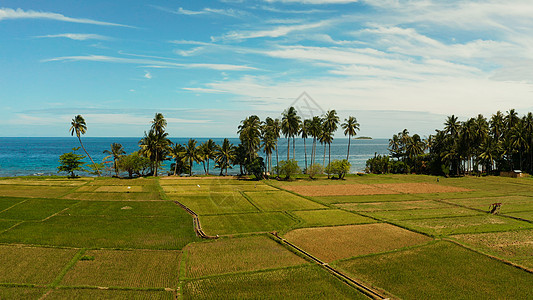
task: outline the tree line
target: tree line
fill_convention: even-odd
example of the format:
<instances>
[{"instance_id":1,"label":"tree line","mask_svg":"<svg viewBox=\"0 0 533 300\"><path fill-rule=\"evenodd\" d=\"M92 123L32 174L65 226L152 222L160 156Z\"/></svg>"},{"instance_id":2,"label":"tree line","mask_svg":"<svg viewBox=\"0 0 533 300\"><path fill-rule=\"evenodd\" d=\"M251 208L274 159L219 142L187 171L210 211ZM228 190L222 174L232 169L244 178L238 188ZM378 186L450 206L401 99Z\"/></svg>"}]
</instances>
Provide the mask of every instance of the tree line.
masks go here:
<instances>
[{"instance_id":1,"label":"tree line","mask_svg":"<svg viewBox=\"0 0 533 300\"><path fill-rule=\"evenodd\" d=\"M348 142L347 157L341 162L331 162L331 144L334 138L334 133L338 128L340 120L335 110L330 110L322 116L315 116L310 119L302 120L293 106L282 112L281 118L275 119L268 117L263 121L256 115L250 116L241 121L237 131L240 141L239 145L234 145L226 138L219 146L211 139L198 145L196 139L191 139L185 144L174 143L169 139L166 130L167 122L162 113L156 113L149 130L139 142L139 150L127 155L122 145L118 143L111 144L110 150L105 150L105 160L112 158L112 168L117 176L122 172L127 172L130 178L134 175L143 176L149 175L158 176L163 162L171 159L169 174L175 175L186 174L192 175L192 168L194 163L202 163L205 175L209 175L209 164L212 159L215 163L215 168L221 169L219 175L227 175L228 169L239 164L240 174L254 174L258 179L272 174L290 176L295 173L299 173L300 169L295 159L295 140L298 136L304 140L305 164L304 171L312 177L325 171L329 174L337 174L340 179L349 171L350 166L348 162L350 147ZM85 134L87 127L85 120L81 115L77 115L71 122L71 135L76 134L81 146L92 163L91 168L95 174L100 175L104 164L96 164L85 149L81 140L81 135ZM356 134L360 126L355 117L350 116L340 125L349 139ZM282 134L287 140L287 159L280 162L278 152L278 143ZM317 142L324 146L322 165L316 162L317 150ZM311 152L308 160L306 139L312 139ZM329 149L328 166L324 169L327 148ZM261 150L264 154L265 159L258 154ZM274 151L276 155L275 167L273 160ZM79 156L78 160L82 164L83 157ZM68 172L64 166L59 170ZM292 160L291 157L291 138L292 140ZM78 164L76 170L82 170Z\"/></svg>"},{"instance_id":2,"label":"tree line","mask_svg":"<svg viewBox=\"0 0 533 300\"><path fill-rule=\"evenodd\" d=\"M456 176L468 174L497 174L502 171L522 170L529 173L533 172L533 114L529 112L521 118L513 108L504 114L499 110L488 119L481 114L460 122L455 115L447 117L443 129L437 130L435 134L423 139L417 134L410 135L407 129L394 135L389 141L389 155L377 155L367 161L367 171L373 173L413 173Z\"/></svg>"}]
</instances>

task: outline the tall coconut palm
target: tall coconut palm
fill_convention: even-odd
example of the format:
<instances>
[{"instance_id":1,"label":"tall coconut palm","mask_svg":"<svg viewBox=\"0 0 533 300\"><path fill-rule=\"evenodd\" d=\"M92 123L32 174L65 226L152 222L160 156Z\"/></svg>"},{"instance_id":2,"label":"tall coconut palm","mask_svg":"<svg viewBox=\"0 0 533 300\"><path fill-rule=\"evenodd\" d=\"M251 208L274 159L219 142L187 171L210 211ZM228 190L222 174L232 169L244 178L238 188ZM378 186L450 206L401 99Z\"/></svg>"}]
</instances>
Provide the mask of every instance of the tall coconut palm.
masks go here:
<instances>
[{"instance_id":1,"label":"tall coconut palm","mask_svg":"<svg viewBox=\"0 0 533 300\"><path fill-rule=\"evenodd\" d=\"M241 125L239 125L238 130L239 138L246 151L246 157L250 162L257 156L257 152L260 148L261 136L261 122L258 116L253 115L241 121Z\"/></svg>"},{"instance_id":2,"label":"tall coconut palm","mask_svg":"<svg viewBox=\"0 0 533 300\"><path fill-rule=\"evenodd\" d=\"M293 159L295 155L294 150L294 138L298 133L299 127L301 120L300 116L298 116L295 108L291 106L290 108L285 110L282 114L281 130L287 139L287 160L291 159L290 158L290 138L293 138Z\"/></svg>"},{"instance_id":3,"label":"tall coconut palm","mask_svg":"<svg viewBox=\"0 0 533 300\"><path fill-rule=\"evenodd\" d=\"M220 168L220 175L222 176L224 169L227 176L227 169L231 167L235 158L235 148L233 144L226 138L223 142L221 146L217 147L215 152L215 156L216 168Z\"/></svg>"},{"instance_id":4,"label":"tall coconut palm","mask_svg":"<svg viewBox=\"0 0 533 300\"><path fill-rule=\"evenodd\" d=\"M306 171L308 167L307 164L307 157L306 144L306 140L310 134L311 119L306 119L302 122L299 133L302 138L304 142L304 148L305 166Z\"/></svg>"},{"instance_id":5,"label":"tall coconut palm","mask_svg":"<svg viewBox=\"0 0 533 300\"><path fill-rule=\"evenodd\" d=\"M322 119L318 116L314 116L311 120L310 125L309 132L312 137L313 137L313 141L311 159L311 165L315 164L316 149L316 145L317 139L319 139L322 133Z\"/></svg>"},{"instance_id":6,"label":"tall coconut palm","mask_svg":"<svg viewBox=\"0 0 533 300\"><path fill-rule=\"evenodd\" d=\"M89 158L94 166L99 176L101 175L99 170L97 166L94 162L93 160L86 150L81 140L81 135L85 134L87 130L87 126L85 121L83 117L80 115L78 115L73 118L71 122L71 126L70 131L72 137L75 133L79 141L82 148Z\"/></svg>"},{"instance_id":7,"label":"tall coconut palm","mask_svg":"<svg viewBox=\"0 0 533 300\"><path fill-rule=\"evenodd\" d=\"M279 169L279 165L278 146L278 141L280 137L281 129L281 123L280 119L276 118L273 122L272 125L272 129L273 137L275 140L276 161L276 169Z\"/></svg>"},{"instance_id":8,"label":"tall coconut palm","mask_svg":"<svg viewBox=\"0 0 533 300\"><path fill-rule=\"evenodd\" d=\"M183 159L184 157L185 151L185 147L182 145L178 143L176 143L171 149L169 153L170 156L174 159L175 163L174 167L174 171L173 175L175 176L179 174L177 174L178 167Z\"/></svg>"},{"instance_id":9,"label":"tall coconut palm","mask_svg":"<svg viewBox=\"0 0 533 300\"><path fill-rule=\"evenodd\" d=\"M347 161L349 158L351 138L351 137L356 135L358 130L360 130L360 125L357 121L355 117L351 116L349 116L349 118L344 120L346 122L341 125L344 130L344 136L348 135L349 139L348 147L347 152Z\"/></svg>"},{"instance_id":10,"label":"tall coconut palm","mask_svg":"<svg viewBox=\"0 0 533 300\"><path fill-rule=\"evenodd\" d=\"M266 163L268 172L271 172L272 166L272 154L276 146L277 138L277 134L275 131L274 121L271 117L267 117L261 128L262 138L262 144L263 150L266 155Z\"/></svg>"},{"instance_id":11,"label":"tall coconut palm","mask_svg":"<svg viewBox=\"0 0 533 300\"><path fill-rule=\"evenodd\" d=\"M201 144L200 147L202 155L203 161L207 163L206 174L209 175L209 166L210 160L214 158L215 157L216 143L211 139L209 139L209 140Z\"/></svg>"},{"instance_id":12,"label":"tall coconut palm","mask_svg":"<svg viewBox=\"0 0 533 300\"><path fill-rule=\"evenodd\" d=\"M190 169L189 170L189 176L192 176L192 167L194 162L199 162L201 161L199 148L197 146L197 141L193 139L189 139L188 143L185 145L185 149L184 158L189 164Z\"/></svg>"},{"instance_id":13,"label":"tall coconut palm","mask_svg":"<svg viewBox=\"0 0 533 300\"><path fill-rule=\"evenodd\" d=\"M147 134L146 131L144 137L139 141L139 145L141 149L139 153L145 157L149 158L152 163L152 170L153 176L158 177L158 169L161 162L166 159L167 155L170 150L172 143L168 138L168 133L162 132L164 133L157 134L154 130L150 130Z\"/></svg>"},{"instance_id":14,"label":"tall coconut palm","mask_svg":"<svg viewBox=\"0 0 533 300\"><path fill-rule=\"evenodd\" d=\"M151 130L153 130L157 135L161 134L166 131L165 130L167 125L167 122L162 113L156 113L153 120L150 122L152 123Z\"/></svg>"},{"instance_id":15,"label":"tall coconut palm","mask_svg":"<svg viewBox=\"0 0 533 300\"><path fill-rule=\"evenodd\" d=\"M102 151L105 154L109 154L108 156L104 157L104 160L113 157L113 166L117 177L119 176L117 163L121 156L126 153L124 150L123 146L119 143L112 143L111 146L111 151L107 150Z\"/></svg>"},{"instance_id":16,"label":"tall coconut palm","mask_svg":"<svg viewBox=\"0 0 533 300\"><path fill-rule=\"evenodd\" d=\"M326 113L324 119L324 130L328 132L329 133L326 137L325 141L328 145L329 153L328 164L330 164L331 160L331 144L333 140L333 136L335 131L337 130L339 122L339 118L335 110L331 110L327 112ZM329 174L328 177L329 179Z\"/></svg>"}]
</instances>

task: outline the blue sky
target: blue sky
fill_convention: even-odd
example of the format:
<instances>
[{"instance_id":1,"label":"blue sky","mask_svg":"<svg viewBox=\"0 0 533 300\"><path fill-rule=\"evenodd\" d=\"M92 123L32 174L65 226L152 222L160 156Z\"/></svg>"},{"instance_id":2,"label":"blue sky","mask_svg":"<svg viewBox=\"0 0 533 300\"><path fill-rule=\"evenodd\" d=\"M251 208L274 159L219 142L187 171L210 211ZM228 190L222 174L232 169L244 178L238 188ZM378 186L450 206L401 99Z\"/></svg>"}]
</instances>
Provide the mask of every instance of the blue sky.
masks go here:
<instances>
[{"instance_id":1,"label":"blue sky","mask_svg":"<svg viewBox=\"0 0 533 300\"><path fill-rule=\"evenodd\" d=\"M292 0L149 1L45 1L3 0L0 5L0 136L67 136L70 120L77 114L83 115L89 127L86 136L141 136L156 112L162 112L168 120L168 132L175 137L233 137L240 121L250 114L277 117L305 91L323 110L336 109L342 119L354 115L361 125L360 135L387 137L406 128L426 136L441 127L446 115L459 115L462 119L482 113L487 116L499 110L517 109L522 114L533 109L533 1L506 1Z\"/></svg>"}]
</instances>

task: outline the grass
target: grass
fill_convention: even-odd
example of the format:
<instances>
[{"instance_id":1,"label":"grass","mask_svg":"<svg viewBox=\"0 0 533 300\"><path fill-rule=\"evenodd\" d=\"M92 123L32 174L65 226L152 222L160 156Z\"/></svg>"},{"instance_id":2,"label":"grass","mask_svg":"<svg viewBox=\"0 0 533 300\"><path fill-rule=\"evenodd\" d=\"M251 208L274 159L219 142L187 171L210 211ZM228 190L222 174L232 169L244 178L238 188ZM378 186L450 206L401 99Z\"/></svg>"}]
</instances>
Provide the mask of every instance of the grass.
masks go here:
<instances>
[{"instance_id":1,"label":"grass","mask_svg":"<svg viewBox=\"0 0 533 300\"><path fill-rule=\"evenodd\" d=\"M38 186L26 185L28 186L20 185L0 185L0 196L7 197L13 197L36 198L58 198L71 191L72 191L73 187L55 186Z\"/></svg>"},{"instance_id":2,"label":"grass","mask_svg":"<svg viewBox=\"0 0 533 300\"><path fill-rule=\"evenodd\" d=\"M60 178L53 179L53 178L36 177L28 178L16 177L18 178L0 178L0 185L20 185L43 186L79 186L87 183L88 182L92 181L92 178L78 178L74 179Z\"/></svg>"},{"instance_id":3,"label":"grass","mask_svg":"<svg viewBox=\"0 0 533 300\"><path fill-rule=\"evenodd\" d=\"M182 209L172 202L166 201L87 201L82 201L68 210L61 213L61 215L80 216L115 216L119 217L150 216L168 216L181 217L185 216Z\"/></svg>"},{"instance_id":4,"label":"grass","mask_svg":"<svg viewBox=\"0 0 533 300\"><path fill-rule=\"evenodd\" d=\"M0 232L6 230L10 228L18 223L19 223L19 221L13 220L0 220Z\"/></svg>"},{"instance_id":5,"label":"grass","mask_svg":"<svg viewBox=\"0 0 533 300\"><path fill-rule=\"evenodd\" d=\"M294 230L289 232L284 236L287 240L322 260L328 262L356 256L387 251L423 243L430 241L431 238L388 224L380 223L375 224L355 225L331 227L307 228Z\"/></svg>"},{"instance_id":6,"label":"grass","mask_svg":"<svg viewBox=\"0 0 533 300\"><path fill-rule=\"evenodd\" d=\"M322 209L326 208L325 206L287 192L283 191L278 191L274 192L248 192L244 193L262 210L265 211L277 211L300 210Z\"/></svg>"},{"instance_id":7,"label":"grass","mask_svg":"<svg viewBox=\"0 0 533 300\"><path fill-rule=\"evenodd\" d=\"M456 217L433 219L424 219L412 220L394 221L399 225L435 236L444 236L453 234L490 232L507 231L522 229L533 228L533 224L508 218L487 214L488 215L460 217Z\"/></svg>"},{"instance_id":8,"label":"grass","mask_svg":"<svg viewBox=\"0 0 533 300\"><path fill-rule=\"evenodd\" d=\"M26 222L0 235L0 242L7 243L20 243L38 245L96 248L130 248L153 249L180 249L190 242L197 240L193 230L191 217L184 212L180 218L172 217L156 217L152 218L140 217L113 217L73 216L55 216L43 222Z\"/></svg>"},{"instance_id":9,"label":"grass","mask_svg":"<svg viewBox=\"0 0 533 300\"><path fill-rule=\"evenodd\" d=\"M295 211L291 213L304 221L301 227L329 226L342 225L362 224L371 223L375 223L376 221L372 219L352 213L346 211L335 209L328 209L324 210L319 210Z\"/></svg>"},{"instance_id":10,"label":"grass","mask_svg":"<svg viewBox=\"0 0 533 300\"><path fill-rule=\"evenodd\" d=\"M531 299L533 295L533 289L527 287L531 287L532 279L531 274L448 242L439 242L430 245L397 252L358 258L338 263L338 266L366 282L386 290L402 298L410 299Z\"/></svg>"},{"instance_id":11,"label":"grass","mask_svg":"<svg viewBox=\"0 0 533 300\"><path fill-rule=\"evenodd\" d=\"M186 255L186 273L185 277L194 278L220 274L284 267L302 264L306 263L306 261L288 250L276 242L269 238L264 236L252 236L241 238L226 238L204 243L197 243L191 244L184 248Z\"/></svg>"},{"instance_id":12,"label":"grass","mask_svg":"<svg viewBox=\"0 0 533 300\"><path fill-rule=\"evenodd\" d=\"M50 284L77 252L77 250L69 249L42 248L4 245L0 245L0 254L1 268L5 271L0 272L0 282L4 283L25 284Z\"/></svg>"},{"instance_id":13,"label":"grass","mask_svg":"<svg viewBox=\"0 0 533 300\"><path fill-rule=\"evenodd\" d=\"M363 214L376 218L388 220L393 221L397 220L420 219L427 219L448 217L463 216L469 216L480 215L484 214L484 213L466 208L452 207L447 207L445 208L417 209L403 210L375 211L377 212L366 212Z\"/></svg>"},{"instance_id":14,"label":"grass","mask_svg":"<svg viewBox=\"0 0 533 300\"><path fill-rule=\"evenodd\" d=\"M183 291L183 295L185 299L210 299L221 298L244 299L254 298L269 299L368 299L363 295L335 278L317 266L305 266L260 272L229 275L202 279L187 282L184 286Z\"/></svg>"},{"instance_id":15,"label":"grass","mask_svg":"<svg viewBox=\"0 0 533 300\"><path fill-rule=\"evenodd\" d=\"M214 193L207 193L203 195L190 195L168 194L167 195L170 199L179 201L191 209L196 213L200 215L219 214L250 212L258 212L258 209L251 204L243 195L237 192L218 192Z\"/></svg>"},{"instance_id":16,"label":"grass","mask_svg":"<svg viewBox=\"0 0 533 300\"><path fill-rule=\"evenodd\" d=\"M517 231L488 233L455 235L453 238L461 242L490 253L509 260L514 261L526 259L533 259L533 230L521 230Z\"/></svg>"},{"instance_id":17,"label":"grass","mask_svg":"<svg viewBox=\"0 0 533 300\"><path fill-rule=\"evenodd\" d=\"M45 288L22 287L10 287L0 286L0 299L39 299L46 292Z\"/></svg>"},{"instance_id":18,"label":"grass","mask_svg":"<svg viewBox=\"0 0 533 300\"><path fill-rule=\"evenodd\" d=\"M77 203L77 201L57 199L29 199L4 211L0 212L0 219L25 220L41 220L61 211L66 208L70 207Z\"/></svg>"},{"instance_id":19,"label":"grass","mask_svg":"<svg viewBox=\"0 0 533 300\"><path fill-rule=\"evenodd\" d=\"M226 215L205 216L201 216L200 219L202 227L207 234L214 235L227 235L245 233L262 232L279 231L283 231L288 229L296 224L296 221L286 214L278 212L266 212L264 213L230 214Z\"/></svg>"},{"instance_id":20,"label":"grass","mask_svg":"<svg viewBox=\"0 0 533 300\"><path fill-rule=\"evenodd\" d=\"M341 203L348 203L371 202L376 202L399 201L406 201L419 200L421 199L420 195L412 194L386 194L382 195L365 195L357 196L353 195L345 196L332 196L312 197L313 199L322 203L330 204Z\"/></svg>"},{"instance_id":21,"label":"grass","mask_svg":"<svg viewBox=\"0 0 533 300\"><path fill-rule=\"evenodd\" d=\"M131 251L109 250L91 250L84 254L95 258L92 260L79 260L67 273L61 282L60 285L83 286L107 286L134 287L153 288L157 287L164 288L176 288L178 284L179 263L180 255L180 251L153 251L143 250Z\"/></svg>"},{"instance_id":22,"label":"grass","mask_svg":"<svg viewBox=\"0 0 533 300\"><path fill-rule=\"evenodd\" d=\"M135 299L133 300L142 299L165 300L170 300L174 299L174 295L172 292L162 291L151 291L129 290L110 290L88 289L82 289L65 288L61 289L54 289L46 298L47 300L52 299L89 299L87 300L96 299Z\"/></svg>"},{"instance_id":23,"label":"grass","mask_svg":"<svg viewBox=\"0 0 533 300\"><path fill-rule=\"evenodd\" d=\"M506 215L507 215L519 218L526 220L533 221L533 211L527 211L525 212L516 212L506 213Z\"/></svg>"},{"instance_id":24,"label":"grass","mask_svg":"<svg viewBox=\"0 0 533 300\"><path fill-rule=\"evenodd\" d=\"M270 186L262 183L250 184L208 184L204 182L200 182L202 183L183 185L185 184L173 185L164 185L162 186L165 192L169 193L192 194L202 193L219 192L223 192L256 191L277 191L277 189Z\"/></svg>"}]
</instances>

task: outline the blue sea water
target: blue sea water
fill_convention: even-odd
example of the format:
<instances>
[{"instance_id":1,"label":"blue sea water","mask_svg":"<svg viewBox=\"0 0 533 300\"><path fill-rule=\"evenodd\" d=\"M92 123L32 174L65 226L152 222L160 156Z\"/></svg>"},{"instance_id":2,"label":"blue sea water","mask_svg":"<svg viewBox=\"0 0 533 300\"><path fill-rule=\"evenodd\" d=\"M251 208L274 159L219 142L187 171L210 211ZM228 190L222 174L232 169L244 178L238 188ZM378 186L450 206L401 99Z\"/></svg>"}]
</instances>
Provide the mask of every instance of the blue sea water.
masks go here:
<instances>
[{"instance_id":1,"label":"blue sea water","mask_svg":"<svg viewBox=\"0 0 533 300\"><path fill-rule=\"evenodd\" d=\"M57 175L57 168L59 164L59 156L75 147L80 147L77 137L0 137L0 176ZM358 140L352 139L350 153L351 173L364 171L366 160L376 154L387 154L388 139ZM138 142L141 138L121 137L82 137L83 144L95 162L101 162L106 155L102 152L109 149L112 143L121 143L127 153L139 150ZM346 158L348 138L335 138L331 146L331 160ZM296 159L303 170L305 164L304 143L302 139L296 139ZM287 155L287 139L281 138L278 144L278 150L279 160L285 160ZM317 148L316 162L322 164L324 147L318 143ZM312 139L306 139L307 161L310 163L310 158ZM204 174L203 167L200 163L193 167L194 174ZM190 138L170 138L175 143L185 144ZM219 171L214 169L214 163L210 161L210 173L215 174ZM240 171L237 165L233 170L229 170L227 174L236 174ZM162 170L169 170L170 161L166 161ZM239 138L233 138L229 140L236 146L239 142ZM212 138L217 144L221 144L224 138ZM209 139L207 138L195 138L199 144ZM76 153L86 155L81 148ZM273 157L273 165L275 165L276 159L274 152ZM328 160L328 155L326 151L326 165ZM292 157L292 141L291 143L291 159ZM86 157L85 162L91 162Z\"/></svg>"}]
</instances>

